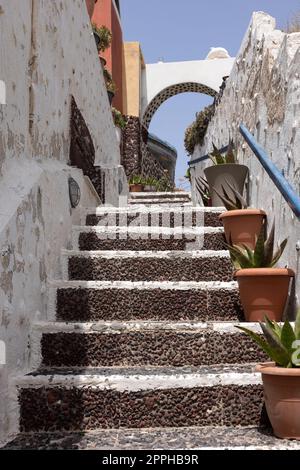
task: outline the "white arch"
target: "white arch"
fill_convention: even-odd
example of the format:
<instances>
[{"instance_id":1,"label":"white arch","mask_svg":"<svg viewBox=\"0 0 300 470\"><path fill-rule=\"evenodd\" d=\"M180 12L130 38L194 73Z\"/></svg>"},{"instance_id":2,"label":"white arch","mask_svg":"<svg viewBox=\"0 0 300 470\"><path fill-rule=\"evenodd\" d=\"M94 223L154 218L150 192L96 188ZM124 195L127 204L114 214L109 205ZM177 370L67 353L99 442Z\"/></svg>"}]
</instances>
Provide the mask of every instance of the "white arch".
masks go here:
<instances>
[{"instance_id":1,"label":"white arch","mask_svg":"<svg viewBox=\"0 0 300 470\"><path fill-rule=\"evenodd\" d=\"M6 85L4 81L0 80L0 105L5 105L6 103Z\"/></svg>"},{"instance_id":2,"label":"white arch","mask_svg":"<svg viewBox=\"0 0 300 470\"><path fill-rule=\"evenodd\" d=\"M206 60L196 61L174 62L168 63L160 62L156 64L148 64L142 72L141 108L142 117L148 106L153 99L164 90L181 83L197 83L218 92L224 77L230 75L234 62L235 58L228 58L224 59Z\"/></svg>"}]
</instances>

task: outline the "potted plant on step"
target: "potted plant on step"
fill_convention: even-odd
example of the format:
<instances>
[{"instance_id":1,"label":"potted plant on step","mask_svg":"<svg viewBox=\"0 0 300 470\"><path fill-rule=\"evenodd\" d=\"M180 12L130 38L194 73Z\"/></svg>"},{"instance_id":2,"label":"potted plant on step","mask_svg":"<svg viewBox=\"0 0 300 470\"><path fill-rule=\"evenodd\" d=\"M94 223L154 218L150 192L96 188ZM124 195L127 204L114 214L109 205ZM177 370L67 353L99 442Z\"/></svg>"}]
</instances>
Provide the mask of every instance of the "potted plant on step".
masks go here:
<instances>
[{"instance_id":1,"label":"potted plant on step","mask_svg":"<svg viewBox=\"0 0 300 470\"><path fill-rule=\"evenodd\" d=\"M259 335L252 331L246 328L238 326L238 328L250 336L274 362L270 363L261 364L256 367L256 371L261 373L263 382L265 402L267 412L275 435L280 438L300 440L300 312L299 310L294 327L288 320L282 325L265 318L265 323L261 323L263 336Z\"/></svg>"},{"instance_id":2,"label":"potted plant on step","mask_svg":"<svg viewBox=\"0 0 300 470\"><path fill-rule=\"evenodd\" d=\"M147 178L145 181L144 191L147 192L156 192L157 190L157 186L158 182L156 178L150 177L151 178Z\"/></svg>"},{"instance_id":3,"label":"potted plant on step","mask_svg":"<svg viewBox=\"0 0 300 470\"><path fill-rule=\"evenodd\" d=\"M245 182L249 171L247 166L236 163L236 158L234 150L234 144L230 140L227 151L224 156L213 143L213 151L210 156L214 165L204 169L204 171L210 190L212 201L212 205L217 207L222 206L222 202L214 188L220 192L226 180L230 183L242 194L243 194Z\"/></svg>"},{"instance_id":4,"label":"potted plant on step","mask_svg":"<svg viewBox=\"0 0 300 470\"><path fill-rule=\"evenodd\" d=\"M281 321L288 298L290 282L295 275L291 269L285 268L276 268L275 266L279 260L287 244L287 238L282 242L277 250L274 253L274 245L275 227L274 223L268 237L264 222L254 250L251 249L246 245L239 246L230 244L225 244L229 249L234 266L237 270L235 274L238 283L241 301L245 314L246 321L254 322L263 321L266 314L271 320Z\"/></svg>"},{"instance_id":5,"label":"potted plant on step","mask_svg":"<svg viewBox=\"0 0 300 470\"><path fill-rule=\"evenodd\" d=\"M237 191L233 185L226 181L227 187L222 186L222 193L215 188L214 190L221 200L227 211L223 212L219 217L223 224L225 233L226 240L234 245L245 245L254 251L255 245L261 231L262 226L266 218L266 214L263 210L249 208L246 201L241 194ZM230 189L231 195L229 192Z\"/></svg>"},{"instance_id":6,"label":"potted plant on step","mask_svg":"<svg viewBox=\"0 0 300 470\"><path fill-rule=\"evenodd\" d=\"M131 177L129 181L129 188L130 192L142 192L144 188L144 180L142 176L138 175L135 175Z\"/></svg>"}]
</instances>

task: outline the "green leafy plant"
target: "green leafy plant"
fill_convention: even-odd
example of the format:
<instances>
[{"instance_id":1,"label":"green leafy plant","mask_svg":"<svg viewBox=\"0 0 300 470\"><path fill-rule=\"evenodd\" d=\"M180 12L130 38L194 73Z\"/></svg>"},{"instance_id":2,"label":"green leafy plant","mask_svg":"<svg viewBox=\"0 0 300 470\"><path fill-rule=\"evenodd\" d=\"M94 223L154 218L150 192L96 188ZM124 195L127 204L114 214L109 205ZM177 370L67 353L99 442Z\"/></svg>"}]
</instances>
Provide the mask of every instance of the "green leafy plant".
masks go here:
<instances>
[{"instance_id":1,"label":"green leafy plant","mask_svg":"<svg viewBox=\"0 0 300 470\"><path fill-rule=\"evenodd\" d=\"M140 175L132 175L129 180L129 184L131 185L140 184L144 185L144 178Z\"/></svg>"},{"instance_id":2,"label":"green leafy plant","mask_svg":"<svg viewBox=\"0 0 300 470\"><path fill-rule=\"evenodd\" d=\"M237 210L242 209L247 209L248 205L246 201L243 197L237 190L237 189L226 180L225 181L227 185L231 190L232 193L229 197L228 190L225 190L224 186L223 185L221 186L222 190L222 195L216 188L212 188L222 201L227 211Z\"/></svg>"},{"instance_id":3,"label":"green leafy plant","mask_svg":"<svg viewBox=\"0 0 300 470\"><path fill-rule=\"evenodd\" d=\"M205 108L196 115L196 120L186 129L184 142L186 151L188 155L192 155L197 144L198 145L202 145L207 131L208 126L214 114L215 108L214 104Z\"/></svg>"},{"instance_id":4,"label":"green leafy plant","mask_svg":"<svg viewBox=\"0 0 300 470\"><path fill-rule=\"evenodd\" d=\"M210 204L211 199L210 190L207 180L203 177L199 177L197 178L196 179L196 188L199 193L201 196L203 203L205 207L208 207Z\"/></svg>"},{"instance_id":5,"label":"green leafy plant","mask_svg":"<svg viewBox=\"0 0 300 470\"><path fill-rule=\"evenodd\" d=\"M100 28L94 23L93 22L92 27L94 32L98 37L98 45L97 47L99 52L104 52L111 46L112 38L112 34L110 30L105 26L103 24Z\"/></svg>"},{"instance_id":6,"label":"green leafy plant","mask_svg":"<svg viewBox=\"0 0 300 470\"><path fill-rule=\"evenodd\" d=\"M146 178L144 182L145 182L145 185L152 186L152 187L156 187L158 183L158 180L156 178L152 177L147 177L149 178Z\"/></svg>"},{"instance_id":7,"label":"green leafy plant","mask_svg":"<svg viewBox=\"0 0 300 470\"><path fill-rule=\"evenodd\" d=\"M191 173L190 168L188 168L184 177L185 178L190 182L191 182Z\"/></svg>"},{"instance_id":8,"label":"green leafy plant","mask_svg":"<svg viewBox=\"0 0 300 470\"><path fill-rule=\"evenodd\" d=\"M273 223L269 236L267 236L266 229L266 222L264 222L254 250L252 250L245 245L239 246L225 243L230 252L233 263L236 269L263 268L274 267L279 260L283 253L287 243L287 238L282 242L277 250L274 253L275 224Z\"/></svg>"},{"instance_id":9,"label":"green leafy plant","mask_svg":"<svg viewBox=\"0 0 300 470\"><path fill-rule=\"evenodd\" d=\"M265 323L260 323L263 334L263 336L256 333L245 327L237 326L236 327L244 332L254 340L259 346L276 364L278 366L286 368L293 368L300 367L299 355L300 335L300 311L299 309L294 327L292 325L287 319L283 325L281 325L265 317Z\"/></svg>"},{"instance_id":10,"label":"green leafy plant","mask_svg":"<svg viewBox=\"0 0 300 470\"><path fill-rule=\"evenodd\" d=\"M157 191L162 192L166 192L173 191L174 187L174 186L170 179L167 171L166 171L163 177L159 179L156 185L157 189Z\"/></svg>"},{"instance_id":11,"label":"green leafy plant","mask_svg":"<svg viewBox=\"0 0 300 470\"><path fill-rule=\"evenodd\" d=\"M104 77L104 78L106 85L107 90L113 93L117 92L116 91L116 86L114 81L113 81L111 73L105 68L103 69Z\"/></svg>"},{"instance_id":12,"label":"green leafy plant","mask_svg":"<svg viewBox=\"0 0 300 470\"><path fill-rule=\"evenodd\" d=\"M213 152L211 152L210 157L214 165L229 164L235 164L236 162L235 148L232 140L230 140L227 150L225 154L220 152L218 148L217 148L213 142L212 146L213 144Z\"/></svg>"},{"instance_id":13,"label":"green leafy plant","mask_svg":"<svg viewBox=\"0 0 300 470\"><path fill-rule=\"evenodd\" d=\"M121 129L124 129L126 126L126 121L121 112L115 108L113 106L112 108L112 112L114 123L115 125Z\"/></svg>"}]
</instances>

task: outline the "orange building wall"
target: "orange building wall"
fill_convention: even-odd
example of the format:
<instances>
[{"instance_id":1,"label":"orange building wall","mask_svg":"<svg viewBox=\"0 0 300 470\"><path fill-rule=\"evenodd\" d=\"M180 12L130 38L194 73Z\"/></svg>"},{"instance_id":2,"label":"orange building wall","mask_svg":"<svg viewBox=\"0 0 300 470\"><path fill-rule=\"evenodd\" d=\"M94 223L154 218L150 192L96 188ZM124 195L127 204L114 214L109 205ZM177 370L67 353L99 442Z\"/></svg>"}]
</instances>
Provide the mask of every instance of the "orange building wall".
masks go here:
<instances>
[{"instance_id":1,"label":"orange building wall","mask_svg":"<svg viewBox=\"0 0 300 470\"><path fill-rule=\"evenodd\" d=\"M122 76L123 72L123 38L122 29L116 9L115 9L113 0L99 0L96 4L93 17L92 22L96 23L98 27L104 25L110 29L113 36L111 48L104 52L103 55L107 62L107 68L112 74L113 79L116 84L117 90L113 102L113 106L122 112L123 112L123 80Z\"/></svg>"}]
</instances>

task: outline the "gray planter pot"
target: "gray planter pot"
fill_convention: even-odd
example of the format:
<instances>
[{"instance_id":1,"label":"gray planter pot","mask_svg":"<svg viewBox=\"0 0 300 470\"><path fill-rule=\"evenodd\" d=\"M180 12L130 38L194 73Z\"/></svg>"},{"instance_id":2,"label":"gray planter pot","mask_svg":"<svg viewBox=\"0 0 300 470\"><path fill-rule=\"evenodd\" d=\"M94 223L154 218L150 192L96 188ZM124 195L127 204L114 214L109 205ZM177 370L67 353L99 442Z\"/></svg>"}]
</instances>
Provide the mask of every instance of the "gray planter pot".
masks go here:
<instances>
[{"instance_id":1,"label":"gray planter pot","mask_svg":"<svg viewBox=\"0 0 300 470\"><path fill-rule=\"evenodd\" d=\"M212 188L216 188L218 192L222 193L222 187L223 185L230 196L232 192L226 183L227 181L238 190L240 194L243 194L245 182L249 171L248 167L244 165L236 164L223 164L221 165L214 165L204 169L205 175L210 188L211 197L212 201L212 206L220 207L224 205L220 198L218 196Z\"/></svg>"}]
</instances>

